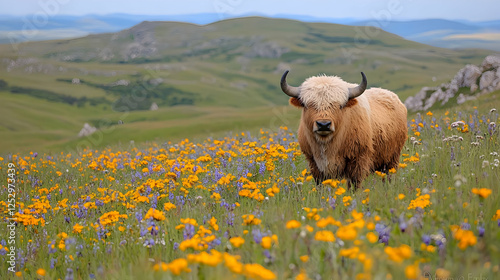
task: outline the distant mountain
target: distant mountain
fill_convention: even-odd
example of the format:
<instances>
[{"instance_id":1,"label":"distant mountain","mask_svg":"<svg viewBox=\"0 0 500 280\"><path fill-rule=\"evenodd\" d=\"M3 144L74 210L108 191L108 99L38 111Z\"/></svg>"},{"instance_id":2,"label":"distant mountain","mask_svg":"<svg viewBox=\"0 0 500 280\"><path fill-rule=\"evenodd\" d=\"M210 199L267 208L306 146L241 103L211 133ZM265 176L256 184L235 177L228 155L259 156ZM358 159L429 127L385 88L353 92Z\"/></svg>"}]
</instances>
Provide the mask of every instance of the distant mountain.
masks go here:
<instances>
[{"instance_id":1,"label":"distant mountain","mask_svg":"<svg viewBox=\"0 0 500 280\"><path fill-rule=\"evenodd\" d=\"M402 21L376 22L378 21L363 21L352 23L352 25L365 26L371 26L371 25L379 27L385 30L385 31L397 34L403 37L411 37L416 35L433 31L438 30L448 30L451 32L476 32L481 29L481 27L454 21L439 19L428 19L424 20Z\"/></svg>"},{"instance_id":2,"label":"distant mountain","mask_svg":"<svg viewBox=\"0 0 500 280\"><path fill-rule=\"evenodd\" d=\"M156 16L146 15L117 14L101 15L70 16L66 15L57 15L49 18L46 24L35 24L30 16L18 16L0 15L0 43L8 43L30 41L34 41L69 38L75 38L93 34L114 32L129 28L144 21L173 21L186 22L203 25L218 21L225 19L214 12L204 14L176 15L160 15Z\"/></svg>"},{"instance_id":3,"label":"distant mountain","mask_svg":"<svg viewBox=\"0 0 500 280\"><path fill-rule=\"evenodd\" d=\"M90 34L114 32L129 28L144 21L176 21L204 25L231 18L253 16L257 14L232 15L213 13L203 13L201 14L171 15L138 15L120 14L75 16L59 15L51 17L47 23L42 25L34 25L28 16L14 16L4 15L0 17L0 43L15 43L20 42L83 37ZM282 14L277 14L270 17L276 18L291 19L306 22L320 22L360 26L374 26L407 39L434 46L449 48L481 48L500 51L500 20L496 21L473 22L467 21L454 21L439 19L434 19L403 21L387 21L361 20L353 18L324 18L304 15ZM263 13L256 16L266 17Z\"/></svg>"},{"instance_id":4,"label":"distant mountain","mask_svg":"<svg viewBox=\"0 0 500 280\"><path fill-rule=\"evenodd\" d=\"M114 32L129 28L144 21L170 21L183 22L204 25L231 18L255 16L269 17L263 14L248 14L236 15L212 13L202 13L198 14L172 15L141 15L119 14L74 16L60 15L50 17L47 23L42 25L33 24L29 16L14 16L4 15L0 16L0 43L15 43L19 42L82 37L90 34ZM329 18L289 14L275 14L270 17L275 18L299 20L305 22L319 22L361 26L374 26L407 39L439 47L456 48L482 48L500 51L500 37L490 34L500 34L500 20L496 21L475 22L465 21L454 21L439 19L435 19L404 21L387 21L361 20L353 18Z\"/></svg>"},{"instance_id":5,"label":"distant mountain","mask_svg":"<svg viewBox=\"0 0 500 280\"><path fill-rule=\"evenodd\" d=\"M376 22L378 21L362 21L350 23L353 25L360 26L374 26L403 37L406 39L435 46L449 48L482 48L500 51L500 21L473 22L463 21L454 21L439 19L429 19L425 20L401 21Z\"/></svg>"}]
</instances>

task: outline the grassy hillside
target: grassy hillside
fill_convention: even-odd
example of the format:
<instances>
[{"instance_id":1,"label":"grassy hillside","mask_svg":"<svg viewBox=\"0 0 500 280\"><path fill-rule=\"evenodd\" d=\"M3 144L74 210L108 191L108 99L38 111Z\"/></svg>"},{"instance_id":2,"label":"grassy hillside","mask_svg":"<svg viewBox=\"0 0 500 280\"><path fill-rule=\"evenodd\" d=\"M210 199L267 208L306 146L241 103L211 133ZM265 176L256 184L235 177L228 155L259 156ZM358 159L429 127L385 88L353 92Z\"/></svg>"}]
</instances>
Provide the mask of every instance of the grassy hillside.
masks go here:
<instances>
[{"instance_id":1,"label":"grassy hillside","mask_svg":"<svg viewBox=\"0 0 500 280\"><path fill-rule=\"evenodd\" d=\"M93 35L77 39L22 43L18 45L0 45L0 79L8 84L0 89L0 109L5 120L0 125L0 152L35 150L73 149L80 143L88 143L75 137L86 122L103 128L102 137L91 146L98 147L118 142L157 140L170 141L239 129L258 130L262 125L275 127L294 124L299 112L286 107L288 98L279 90L278 82L284 69L292 69L289 79L290 84L298 85L307 77L321 73L340 76L349 82L359 82L359 71L365 71L370 86L384 87L396 92L403 100L423 86L431 86L447 81L466 63L478 64L490 52L479 50L451 50L432 47L405 40L395 35L370 28L263 18L243 18L223 21L203 26L173 22L144 22L130 29L116 33ZM159 105L159 111L146 111L154 101ZM81 79L79 84L70 83L75 78ZM125 80L129 85L116 85ZM119 120L124 121L123 125L117 126ZM282 112L286 108L286 117Z\"/></svg>"},{"instance_id":2,"label":"grassy hillside","mask_svg":"<svg viewBox=\"0 0 500 280\"><path fill-rule=\"evenodd\" d=\"M255 134L233 131L231 136L174 142L166 145L161 141L135 145L115 145L102 149L88 149L78 153L17 153L0 158L0 183L0 219L10 225L0 227L0 270L5 279L311 279L466 279L496 279L500 269L500 196L497 183L500 179L499 129L491 124L500 122L499 112L489 110L499 105L498 91L469 104L443 111L409 114L409 139L404 147L397 170L369 175L358 189L349 189L345 181L328 180L317 186L308 172L307 163L299 148L295 133L285 128L274 131L264 130ZM10 252L14 252L15 266L8 262ZM464 122L457 127L451 127L453 122Z\"/></svg>"}]
</instances>

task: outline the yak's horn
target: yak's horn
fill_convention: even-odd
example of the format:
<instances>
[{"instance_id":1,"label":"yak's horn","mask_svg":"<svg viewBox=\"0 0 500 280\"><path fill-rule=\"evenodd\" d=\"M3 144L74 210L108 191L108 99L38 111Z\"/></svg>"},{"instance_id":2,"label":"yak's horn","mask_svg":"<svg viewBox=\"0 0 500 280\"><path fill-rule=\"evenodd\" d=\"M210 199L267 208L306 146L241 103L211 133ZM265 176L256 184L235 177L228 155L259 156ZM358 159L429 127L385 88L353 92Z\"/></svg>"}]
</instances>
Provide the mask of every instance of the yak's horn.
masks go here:
<instances>
[{"instance_id":1,"label":"yak's horn","mask_svg":"<svg viewBox=\"0 0 500 280\"><path fill-rule=\"evenodd\" d=\"M362 82L358 86L353 88L349 88L349 99L355 98L359 96L366 90L367 84L367 80L365 75L362 71L361 73L362 77Z\"/></svg>"},{"instance_id":2,"label":"yak's horn","mask_svg":"<svg viewBox=\"0 0 500 280\"><path fill-rule=\"evenodd\" d=\"M289 72L289 70L286 70L281 79L281 88L284 93L291 97L298 98L300 93L300 89L299 87L295 87L288 85L286 79L287 75Z\"/></svg>"}]
</instances>

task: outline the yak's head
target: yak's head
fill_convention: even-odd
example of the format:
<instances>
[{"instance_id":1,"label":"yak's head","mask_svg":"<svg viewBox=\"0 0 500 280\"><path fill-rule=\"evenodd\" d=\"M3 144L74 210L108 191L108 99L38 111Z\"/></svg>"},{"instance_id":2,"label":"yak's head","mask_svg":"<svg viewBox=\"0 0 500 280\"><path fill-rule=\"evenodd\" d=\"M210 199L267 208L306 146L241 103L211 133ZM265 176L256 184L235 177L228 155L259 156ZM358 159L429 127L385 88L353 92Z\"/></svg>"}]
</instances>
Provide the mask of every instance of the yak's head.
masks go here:
<instances>
[{"instance_id":1,"label":"yak's head","mask_svg":"<svg viewBox=\"0 0 500 280\"><path fill-rule=\"evenodd\" d=\"M311 77L304 81L300 87L294 87L287 84L286 78L289 71L287 70L283 75L281 79L281 90L290 97L290 103L295 106L303 109L302 120L303 124L308 131L314 134L317 139L324 140L328 140L335 134L336 128L340 124L343 113L343 109L356 104L355 98L361 95L365 90L367 86L366 76L361 71L362 81L358 86L343 81L341 78L333 76L319 76Z\"/></svg>"}]
</instances>

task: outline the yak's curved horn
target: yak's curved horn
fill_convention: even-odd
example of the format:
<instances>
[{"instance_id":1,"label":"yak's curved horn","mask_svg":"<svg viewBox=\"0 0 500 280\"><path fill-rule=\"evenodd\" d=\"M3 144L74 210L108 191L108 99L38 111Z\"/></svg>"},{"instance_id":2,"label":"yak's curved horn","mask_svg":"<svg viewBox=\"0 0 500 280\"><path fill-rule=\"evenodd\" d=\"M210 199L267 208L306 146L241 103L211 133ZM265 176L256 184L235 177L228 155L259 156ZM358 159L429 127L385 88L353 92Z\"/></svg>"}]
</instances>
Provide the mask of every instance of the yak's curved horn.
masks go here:
<instances>
[{"instance_id":1,"label":"yak's curved horn","mask_svg":"<svg viewBox=\"0 0 500 280\"><path fill-rule=\"evenodd\" d=\"M355 98L359 96L366 90L367 84L367 80L365 75L362 71L361 73L362 77L362 82L358 86L353 88L349 88L349 99Z\"/></svg>"},{"instance_id":2,"label":"yak's curved horn","mask_svg":"<svg viewBox=\"0 0 500 280\"><path fill-rule=\"evenodd\" d=\"M287 75L289 72L289 70L286 70L281 79L281 88L284 93L291 97L298 98L300 93L300 89L299 87L295 87L288 85L286 79Z\"/></svg>"}]
</instances>

